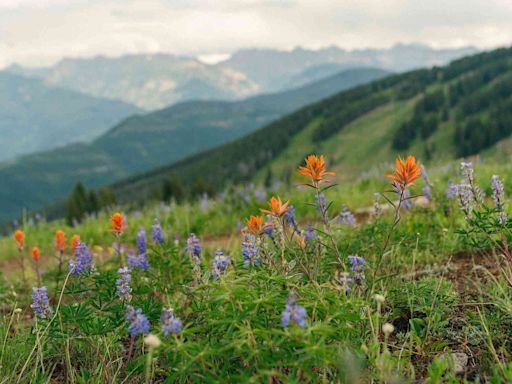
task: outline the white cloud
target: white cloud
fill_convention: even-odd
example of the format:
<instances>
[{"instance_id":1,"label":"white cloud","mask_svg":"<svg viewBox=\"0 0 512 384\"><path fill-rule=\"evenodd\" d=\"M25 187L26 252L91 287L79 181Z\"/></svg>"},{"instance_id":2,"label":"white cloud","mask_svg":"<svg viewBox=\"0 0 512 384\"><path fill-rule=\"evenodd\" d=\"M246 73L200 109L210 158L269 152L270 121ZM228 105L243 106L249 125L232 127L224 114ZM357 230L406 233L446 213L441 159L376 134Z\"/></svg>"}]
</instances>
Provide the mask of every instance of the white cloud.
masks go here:
<instances>
[{"instance_id":1,"label":"white cloud","mask_svg":"<svg viewBox=\"0 0 512 384\"><path fill-rule=\"evenodd\" d=\"M272 47L284 49L300 45L314 48L335 44L346 48L385 47L397 42L422 42L438 47L472 45L487 47L510 44L512 40L512 0L301 0L62 0L0 0L0 66L16 62L28 65L50 64L65 56L120 55L124 53L153 52L161 51L182 54L223 54L245 47Z\"/></svg>"}]
</instances>

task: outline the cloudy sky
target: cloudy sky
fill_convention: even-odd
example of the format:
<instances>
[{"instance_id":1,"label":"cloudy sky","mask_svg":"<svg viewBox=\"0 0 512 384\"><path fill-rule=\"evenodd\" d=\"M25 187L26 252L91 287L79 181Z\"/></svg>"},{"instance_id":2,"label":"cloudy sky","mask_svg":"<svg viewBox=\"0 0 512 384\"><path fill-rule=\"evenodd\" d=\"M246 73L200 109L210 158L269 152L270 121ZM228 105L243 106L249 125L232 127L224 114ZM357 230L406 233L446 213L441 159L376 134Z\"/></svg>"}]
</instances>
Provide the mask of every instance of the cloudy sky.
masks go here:
<instances>
[{"instance_id":1,"label":"cloudy sky","mask_svg":"<svg viewBox=\"0 0 512 384\"><path fill-rule=\"evenodd\" d=\"M298 46L317 48L333 44L349 49L369 47L387 47L397 42L421 42L436 47L456 47L468 45L486 48L512 44L512 0L229 0L0 0L0 68L15 62L27 65L48 65L64 57L91 56L101 54L115 56L125 53L154 52L167 52L186 55L210 55L227 54L237 49L247 47L266 47L289 49Z\"/></svg>"}]
</instances>

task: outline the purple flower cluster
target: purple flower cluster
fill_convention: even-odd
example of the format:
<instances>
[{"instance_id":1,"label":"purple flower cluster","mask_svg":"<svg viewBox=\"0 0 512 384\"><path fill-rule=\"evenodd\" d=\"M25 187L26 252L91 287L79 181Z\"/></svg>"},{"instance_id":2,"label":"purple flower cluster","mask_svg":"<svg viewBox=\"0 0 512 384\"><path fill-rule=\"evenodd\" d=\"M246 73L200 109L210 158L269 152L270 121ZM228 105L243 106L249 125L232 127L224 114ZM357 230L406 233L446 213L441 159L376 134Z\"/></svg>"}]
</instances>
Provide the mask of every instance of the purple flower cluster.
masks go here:
<instances>
[{"instance_id":1,"label":"purple flower cluster","mask_svg":"<svg viewBox=\"0 0 512 384\"><path fill-rule=\"evenodd\" d=\"M147 254L147 253L136 255L132 252L130 252L128 256L127 264L130 269L137 269L137 268L143 271L149 270L150 266L148 259Z\"/></svg>"},{"instance_id":2,"label":"purple flower cluster","mask_svg":"<svg viewBox=\"0 0 512 384\"><path fill-rule=\"evenodd\" d=\"M349 273L347 272L339 272L337 271L336 275L336 279L343 289L346 294L350 293L351 289L350 285L353 284L354 280L355 279L351 278Z\"/></svg>"},{"instance_id":3,"label":"purple flower cluster","mask_svg":"<svg viewBox=\"0 0 512 384\"><path fill-rule=\"evenodd\" d=\"M318 236L317 232L311 224L308 224L304 233L304 238L306 242L311 242L316 240Z\"/></svg>"},{"instance_id":4,"label":"purple flower cluster","mask_svg":"<svg viewBox=\"0 0 512 384\"><path fill-rule=\"evenodd\" d=\"M295 219L295 208L292 204L291 206L289 206L287 211L284 215L284 217L287 223L296 231L298 231L298 228Z\"/></svg>"},{"instance_id":5,"label":"purple flower cluster","mask_svg":"<svg viewBox=\"0 0 512 384\"><path fill-rule=\"evenodd\" d=\"M131 336L134 337L140 334L148 334L150 329L150 325L149 321L140 308L139 307L136 311L132 306L128 306L125 318L125 322L129 323L128 330Z\"/></svg>"},{"instance_id":6,"label":"purple flower cluster","mask_svg":"<svg viewBox=\"0 0 512 384\"><path fill-rule=\"evenodd\" d=\"M244 267L248 267L252 265L260 265L261 262L259 256L259 248L255 244L255 240L254 235L246 234L243 242L242 243L242 252L244 263Z\"/></svg>"},{"instance_id":7,"label":"purple flower cluster","mask_svg":"<svg viewBox=\"0 0 512 384\"><path fill-rule=\"evenodd\" d=\"M474 171L473 167L472 162L461 162L461 169L462 175L470 185L472 185L474 180L473 175Z\"/></svg>"},{"instance_id":8,"label":"purple flower cluster","mask_svg":"<svg viewBox=\"0 0 512 384\"><path fill-rule=\"evenodd\" d=\"M94 263L91 255L88 248L85 243L79 241L75 250L75 259L69 260L69 268L71 275L77 276L85 272L91 272L94 268Z\"/></svg>"},{"instance_id":9,"label":"purple flower cluster","mask_svg":"<svg viewBox=\"0 0 512 384\"><path fill-rule=\"evenodd\" d=\"M116 280L116 292L117 296L123 300L128 301L131 299L131 294L132 290L130 286L131 277L130 270L125 267L119 269L117 273L121 276Z\"/></svg>"},{"instance_id":10,"label":"purple flower cluster","mask_svg":"<svg viewBox=\"0 0 512 384\"><path fill-rule=\"evenodd\" d=\"M152 226L152 233L151 238L152 236L152 241L158 244L163 244L164 242L164 237L163 230L160 223L156 218L153 225Z\"/></svg>"},{"instance_id":11,"label":"purple flower cluster","mask_svg":"<svg viewBox=\"0 0 512 384\"><path fill-rule=\"evenodd\" d=\"M164 336L168 337L170 333L179 334L181 333L182 323L180 319L175 317L172 309L166 309L164 308L161 315L161 319L162 329L164 333Z\"/></svg>"},{"instance_id":12,"label":"purple flower cluster","mask_svg":"<svg viewBox=\"0 0 512 384\"><path fill-rule=\"evenodd\" d=\"M454 184L450 181L445 193L447 198L450 200L454 200L457 196L458 185Z\"/></svg>"},{"instance_id":13,"label":"purple flower cluster","mask_svg":"<svg viewBox=\"0 0 512 384\"><path fill-rule=\"evenodd\" d=\"M354 280L356 284L361 285L364 279L364 267L365 261L362 257L358 256L354 256L350 255L352 256L348 256L348 260L351 265L351 269L354 274Z\"/></svg>"},{"instance_id":14,"label":"purple flower cluster","mask_svg":"<svg viewBox=\"0 0 512 384\"><path fill-rule=\"evenodd\" d=\"M356 218L353 213L348 210L348 207L344 206L343 205L342 211L338 216L338 220L340 224L346 225L352 227L353 227L357 224Z\"/></svg>"},{"instance_id":15,"label":"purple flower cluster","mask_svg":"<svg viewBox=\"0 0 512 384\"><path fill-rule=\"evenodd\" d=\"M458 200L460 207L464 214L466 218L470 218L473 207L474 201L472 187L468 184L458 184L456 191L456 196Z\"/></svg>"},{"instance_id":16,"label":"purple flower cluster","mask_svg":"<svg viewBox=\"0 0 512 384\"><path fill-rule=\"evenodd\" d=\"M411 209L413 206L413 201L414 200L410 199L411 194L409 190L407 188L403 193L403 198L402 207L407 210Z\"/></svg>"},{"instance_id":17,"label":"purple flower cluster","mask_svg":"<svg viewBox=\"0 0 512 384\"><path fill-rule=\"evenodd\" d=\"M52 310L50 306L48 297L47 288L45 287L37 288L39 287L32 287L32 303L31 307L36 315L41 318L45 319L50 317L52 313Z\"/></svg>"},{"instance_id":18,"label":"purple flower cluster","mask_svg":"<svg viewBox=\"0 0 512 384\"><path fill-rule=\"evenodd\" d=\"M324 194L320 193L317 197L316 203L317 207L317 211L323 215L325 212L327 208L326 198Z\"/></svg>"},{"instance_id":19,"label":"purple flower cluster","mask_svg":"<svg viewBox=\"0 0 512 384\"><path fill-rule=\"evenodd\" d=\"M230 261L230 257L229 256L225 256L223 251L221 250L216 250L215 252L215 256L212 260L212 275L214 279L218 279L220 275L224 275L226 271L228 265Z\"/></svg>"},{"instance_id":20,"label":"purple flower cluster","mask_svg":"<svg viewBox=\"0 0 512 384\"><path fill-rule=\"evenodd\" d=\"M139 255L143 255L146 254L147 250L147 242L145 229L141 227L138 232L136 237L136 241L138 253Z\"/></svg>"},{"instance_id":21,"label":"purple flower cluster","mask_svg":"<svg viewBox=\"0 0 512 384\"><path fill-rule=\"evenodd\" d=\"M498 175L492 175L491 187L493 191L493 198L495 205L499 212L498 215L498 220L500 224L505 224L508 220L507 214L504 210L505 203L504 200L504 186Z\"/></svg>"},{"instance_id":22,"label":"purple flower cluster","mask_svg":"<svg viewBox=\"0 0 512 384\"><path fill-rule=\"evenodd\" d=\"M296 295L292 292L288 297L286 303L285 309L282 313L281 320L281 327L288 327L292 322L296 323L299 327L303 328L307 328L307 322L306 320L307 316L307 312L305 308L300 305L296 303Z\"/></svg>"},{"instance_id":23,"label":"purple flower cluster","mask_svg":"<svg viewBox=\"0 0 512 384\"><path fill-rule=\"evenodd\" d=\"M199 240L195 234L191 233L187 241L187 246L188 252L191 257L195 262L199 262L201 259L202 250L200 244Z\"/></svg>"}]
</instances>

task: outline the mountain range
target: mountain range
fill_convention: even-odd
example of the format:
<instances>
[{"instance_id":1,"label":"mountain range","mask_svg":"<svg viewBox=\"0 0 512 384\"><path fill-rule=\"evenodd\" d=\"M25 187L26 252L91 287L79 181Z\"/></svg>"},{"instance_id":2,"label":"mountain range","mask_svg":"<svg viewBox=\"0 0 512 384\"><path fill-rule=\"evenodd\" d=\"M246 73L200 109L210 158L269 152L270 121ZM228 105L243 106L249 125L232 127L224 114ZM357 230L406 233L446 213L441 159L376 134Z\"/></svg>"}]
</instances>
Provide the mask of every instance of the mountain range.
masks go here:
<instances>
[{"instance_id":1,"label":"mountain range","mask_svg":"<svg viewBox=\"0 0 512 384\"><path fill-rule=\"evenodd\" d=\"M73 91L44 84L40 79L27 78L9 73L4 71L0 71L0 161L8 160L17 156L49 149L79 141L86 142L93 140L104 133L116 123L130 115L141 112L140 108L124 102L98 98Z\"/></svg>"},{"instance_id":2,"label":"mountain range","mask_svg":"<svg viewBox=\"0 0 512 384\"><path fill-rule=\"evenodd\" d=\"M341 91L385 76L390 73L379 69L366 68L345 71L338 74L299 88L279 93L258 96L239 101L193 101L181 103L151 113L134 115L124 120L90 143L76 143L53 150L26 156L0 165L0 175L3 185L0 191L0 222L19 216L23 208L30 210L38 209L57 200L65 198L75 184L81 180L88 187L98 187L184 158L193 154L239 138L274 120L303 106L322 99Z\"/></svg>"},{"instance_id":3,"label":"mountain range","mask_svg":"<svg viewBox=\"0 0 512 384\"><path fill-rule=\"evenodd\" d=\"M148 110L163 108L179 102L194 100L235 100L262 93L275 92L297 87L350 68L370 67L379 68L394 72L400 72L416 68L445 64L454 59L477 52L475 48L469 47L457 49L435 49L419 44L398 44L388 49L366 49L349 51L335 46L316 50L298 48L288 51L269 49L248 49L235 52L228 59L216 64L207 64L195 58L164 54L149 54L127 55L115 58L99 56L93 58L65 59L50 67L31 68L14 65L5 69L11 73L43 79L46 84L57 86L93 96L124 101Z\"/></svg>"}]
</instances>

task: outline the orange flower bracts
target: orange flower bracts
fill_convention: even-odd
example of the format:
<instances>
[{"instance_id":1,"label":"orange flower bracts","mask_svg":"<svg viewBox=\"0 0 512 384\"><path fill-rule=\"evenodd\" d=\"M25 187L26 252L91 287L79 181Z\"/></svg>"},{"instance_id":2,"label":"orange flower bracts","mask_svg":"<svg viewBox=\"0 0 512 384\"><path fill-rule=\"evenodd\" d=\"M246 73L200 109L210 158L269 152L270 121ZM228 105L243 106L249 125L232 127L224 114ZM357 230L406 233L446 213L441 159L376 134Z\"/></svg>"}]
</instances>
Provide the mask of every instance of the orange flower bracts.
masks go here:
<instances>
[{"instance_id":1,"label":"orange flower bracts","mask_svg":"<svg viewBox=\"0 0 512 384\"><path fill-rule=\"evenodd\" d=\"M66 247L66 240L65 233L61 230L57 230L55 234L55 248L59 251L64 251Z\"/></svg>"},{"instance_id":2,"label":"orange flower bracts","mask_svg":"<svg viewBox=\"0 0 512 384\"><path fill-rule=\"evenodd\" d=\"M259 210L265 214L269 214L275 217L282 217L288 210L289 201L283 203L280 197L272 197L269 202L269 206L270 210L262 209Z\"/></svg>"},{"instance_id":3,"label":"orange flower bracts","mask_svg":"<svg viewBox=\"0 0 512 384\"><path fill-rule=\"evenodd\" d=\"M390 179L390 184L399 187L402 191L409 186L414 186L414 181L421 176L421 168L419 162L417 162L414 156L409 155L405 161L399 156L396 160L396 168L393 173L385 176Z\"/></svg>"},{"instance_id":4,"label":"orange flower bracts","mask_svg":"<svg viewBox=\"0 0 512 384\"><path fill-rule=\"evenodd\" d=\"M117 234L121 234L126 228L124 221L124 218L122 214L118 212L115 212L111 219L111 231L117 233Z\"/></svg>"},{"instance_id":5,"label":"orange flower bracts","mask_svg":"<svg viewBox=\"0 0 512 384\"><path fill-rule=\"evenodd\" d=\"M32 259L36 262L38 262L40 259L40 251L38 247L33 247L32 250Z\"/></svg>"},{"instance_id":6,"label":"orange flower bracts","mask_svg":"<svg viewBox=\"0 0 512 384\"><path fill-rule=\"evenodd\" d=\"M25 238L25 234L24 232L20 230L16 230L14 234L14 238L17 244L17 246L20 250L24 248Z\"/></svg>"},{"instance_id":7,"label":"orange flower bracts","mask_svg":"<svg viewBox=\"0 0 512 384\"><path fill-rule=\"evenodd\" d=\"M76 249L80 240L80 236L76 234L72 236L71 243L71 247L74 251Z\"/></svg>"},{"instance_id":8,"label":"orange flower bracts","mask_svg":"<svg viewBox=\"0 0 512 384\"><path fill-rule=\"evenodd\" d=\"M330 183L333 181L325 178L327 176L331 176L333 177L337 174L333 172L329 172L325 170L325 160L323 155L318 156L314 155L309 155L305 160L307 166L298 168L298 172L303 175L309 177L314 185L321 183Z\"/></svg>"},{"instance_id":9,"label":"orange flower bracts","mask_svg":"<svg viewBox=\"0 0 512 384\"><path fill-rule=\"evenodd\" d=\"M263 234L264 230L270 226L272 225L270 224L264 224L263 221L264 220L263 216L255 216L251 215L249 219L246 223L246 232L252 233L254 235L259 235Z\"/></svg>"}]
</instances>

